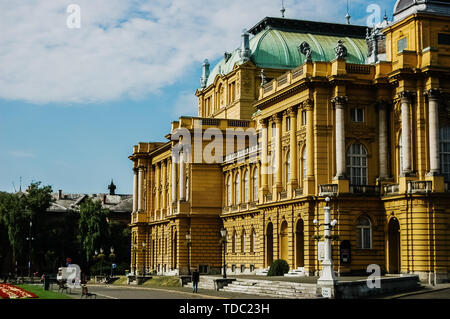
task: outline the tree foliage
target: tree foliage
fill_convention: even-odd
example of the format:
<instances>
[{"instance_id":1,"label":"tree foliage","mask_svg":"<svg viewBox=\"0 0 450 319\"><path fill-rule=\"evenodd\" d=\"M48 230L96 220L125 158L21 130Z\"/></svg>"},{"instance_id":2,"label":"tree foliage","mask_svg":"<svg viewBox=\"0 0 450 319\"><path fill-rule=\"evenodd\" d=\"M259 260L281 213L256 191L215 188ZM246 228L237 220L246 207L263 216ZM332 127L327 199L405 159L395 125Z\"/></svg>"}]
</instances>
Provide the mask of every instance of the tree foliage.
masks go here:
<instances>
[{"instance_id":1,"label":"tree foliage","mask_svg":"<svg viewBox=\"0 0 450 319\"><path fill-rule=\"evenodd\" d=\"M94 252L100 248L108 242L110 236L108 220L109 210L103 209L100 201L87 198L80 206L80 214L78 232L78 239L85 257L86 262L90 262L94 256Z\"/></svg>"}]
</instances>

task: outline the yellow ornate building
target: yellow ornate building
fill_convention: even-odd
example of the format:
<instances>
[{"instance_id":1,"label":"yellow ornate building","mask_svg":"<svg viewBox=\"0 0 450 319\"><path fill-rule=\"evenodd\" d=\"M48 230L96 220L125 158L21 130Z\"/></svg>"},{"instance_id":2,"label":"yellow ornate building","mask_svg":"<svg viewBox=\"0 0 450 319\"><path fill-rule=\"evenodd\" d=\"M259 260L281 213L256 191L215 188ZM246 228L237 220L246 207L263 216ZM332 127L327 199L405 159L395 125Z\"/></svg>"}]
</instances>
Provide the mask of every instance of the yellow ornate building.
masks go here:
<instances>
[{"instance_id":1,"label":"yellow ornate building","mask_svg":"<svg viewBox=\"0 0 450 319\"><path fill-rule=\"evenodd\" d=\"M394 7L394 21L384 21L370 30L360 26L316 22L278 18L265 18L249 30L242 33L242 47L228 54L210 71L208 60L204 61L200 87L196 93L198 100L198 117L181 117L173 123L164 143L139 143L133 150L134 184L131 269L139 274L155 270L161 274L187 274L188 266L206 273L221 273L223 262L220 228L227 229L226 256L227 274L260 273L276 259L283 259L307 275L317 274L322 267L318 257L318 245L323 229L315 226L313 219L323 223L324 196L331 196L332 218L339 221L334 228L333 257L336 271L341 274L364 272L369 264L378 264L386 273L417 273L424 279L447 282L450 268L450 191L450 2L399 0Z\"/></svg>"}]
</instances>

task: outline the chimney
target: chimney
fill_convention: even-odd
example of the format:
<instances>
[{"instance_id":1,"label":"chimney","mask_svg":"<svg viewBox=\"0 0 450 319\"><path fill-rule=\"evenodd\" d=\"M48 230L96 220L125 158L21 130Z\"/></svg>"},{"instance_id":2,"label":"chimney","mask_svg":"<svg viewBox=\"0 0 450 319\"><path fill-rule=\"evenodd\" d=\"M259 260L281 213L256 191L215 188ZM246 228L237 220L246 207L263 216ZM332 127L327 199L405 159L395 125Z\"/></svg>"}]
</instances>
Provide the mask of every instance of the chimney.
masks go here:
<instances>
[{"instance_id":1,"label":"chimney","mask_svg":"<svg viewBox=\"0 0 450 319\"><path fill-rule=\"evenodd\" d=\"M58 190L58 199L61 200L62 198L62 190Z\"/></svg>"},{"instance_id":2,"label":"chimney","mask_svg":"<svg viewBox=\"0 0 450 319\"><path fill-rule=\"evenodd\" d=\"M249 34L246 29L243 29L241 37L241 43L240 56L242 61L245 62L250 60L251 53L249 41Z\"/></svg>"},{"instance_id":3,"label":"chimney","mask_svg":"<svg viewBox=\"0 0 450 319\"><path fill-rule=\"evenodd\" d=\"M201 84L201 88L205 88L210 74L210 65L208 60L206 59L205 58L202 68Z\"/></svg>"}]
</instances>

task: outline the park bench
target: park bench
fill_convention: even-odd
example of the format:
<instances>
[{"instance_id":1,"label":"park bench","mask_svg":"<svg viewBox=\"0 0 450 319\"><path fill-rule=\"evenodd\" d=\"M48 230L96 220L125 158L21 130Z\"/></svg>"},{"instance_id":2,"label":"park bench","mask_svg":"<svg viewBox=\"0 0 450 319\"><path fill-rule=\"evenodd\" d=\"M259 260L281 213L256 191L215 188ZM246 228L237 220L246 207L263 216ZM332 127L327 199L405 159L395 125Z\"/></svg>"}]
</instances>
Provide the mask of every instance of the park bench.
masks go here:
<instances>
[{"instance_id":1,"label":"park bench","mask_svg":"<svg viewBox=\"0 0 450 319\"><path fill-rule=\"evenodd\" d=\"M92 296L95 296L95 300L96 298L96 294L94 293L90 293L89 294L88 289L86 285L82 285L82 292L81 297L82 299L84 295L85 296L87 300L88 296L90 298L92 298Z\"/></svg>"},{"instance_id":2,"label":"park bench","mask_svg":"<svg viewBox=\"0 0 450 319\"><path fill-rule=\"evenodd\" d=\"M63 292L65 291L71 293L68 290L70 289L63 280L58 280L58 292Z\"/></svg>"}]
</instances>

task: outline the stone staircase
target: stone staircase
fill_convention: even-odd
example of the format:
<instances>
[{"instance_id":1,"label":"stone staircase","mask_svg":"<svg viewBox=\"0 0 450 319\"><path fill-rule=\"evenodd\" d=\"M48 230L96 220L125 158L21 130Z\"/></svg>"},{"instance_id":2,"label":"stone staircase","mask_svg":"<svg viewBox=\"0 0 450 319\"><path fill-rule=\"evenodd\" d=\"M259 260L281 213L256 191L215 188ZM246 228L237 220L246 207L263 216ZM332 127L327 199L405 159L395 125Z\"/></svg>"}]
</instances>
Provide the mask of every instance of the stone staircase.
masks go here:
<instances>
[{"instance_id":1,"label":"stone staircase","mask_svg":"<svg viewBox=\"0 0 450 319\"><path fill-rule=\"evenodd\" d=\"M215 289L214 280L222 278L223 277L217 276L200 276L200 280L198 284L198 288L201 289L209 289L213 290Z\"/></svg>"},{"instance_id":2,"label":"stone staircase","mask_svg":"<svg viewBox=\"0 0 450 319\"><path fill-rule=\"evenodd\" d=\"M223 291L240 293L279 298L293 299L314 298L319 298L316 294L316 284L297 283L280 281L260 280L242 279L238 279L222 289Z\"/></svg>"}]
</instances>

